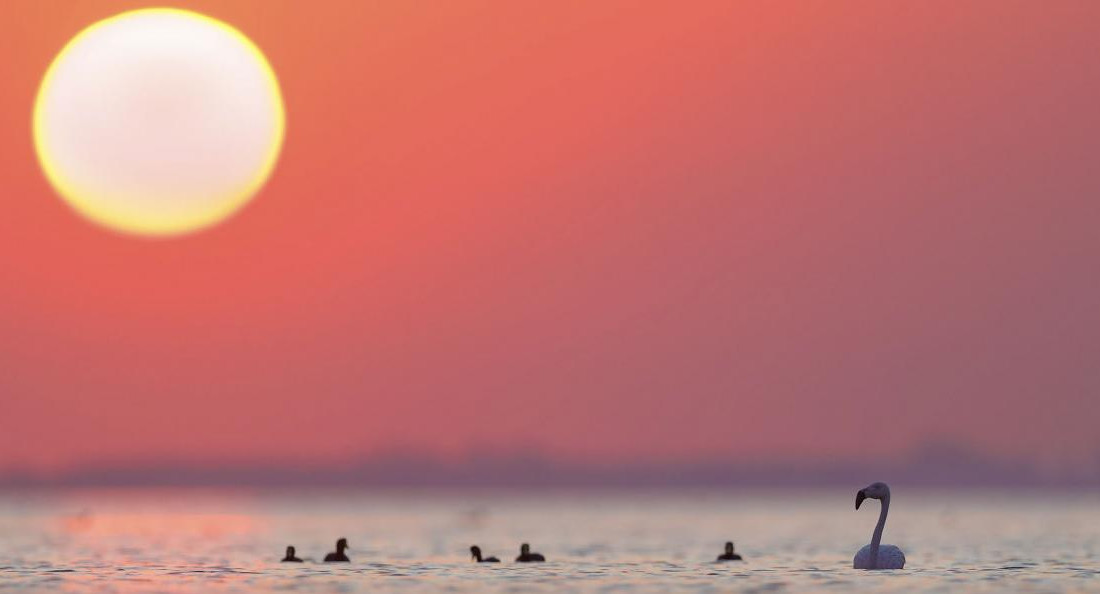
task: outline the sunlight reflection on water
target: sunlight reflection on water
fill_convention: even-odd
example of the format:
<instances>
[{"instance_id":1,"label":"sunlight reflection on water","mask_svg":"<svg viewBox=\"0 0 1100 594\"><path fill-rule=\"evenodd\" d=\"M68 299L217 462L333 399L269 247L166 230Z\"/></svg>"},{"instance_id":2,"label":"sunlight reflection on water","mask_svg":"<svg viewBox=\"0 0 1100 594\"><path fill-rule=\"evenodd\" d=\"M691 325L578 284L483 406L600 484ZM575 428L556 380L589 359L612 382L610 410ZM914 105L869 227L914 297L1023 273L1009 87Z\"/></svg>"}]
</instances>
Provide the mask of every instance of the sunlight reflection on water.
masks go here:
<instances>
[{"instance_id":1,"label":"sunlight reflection on water","mask_svg":"<svg viewBox=\"0 0 1100 594\"><path fill-rule=\"evenodd\" d=\"M878 509L853 511L851 493L836 491L803 492L798 496L764 490L748 492L559 492L538 496L520 492L421 492L307 491L273 494L221 491L177 490L169 491L19 493L0 496L0 589L83 592L386 591L392 592L631 591L854 591L934 592L1022 590L1048 592L1096 591L1100 586L1100 496L970 492L896 492L884 540L902 547L908 558L907 570L867 574L850 569L852 554L869 540ZM352 563L346 566L278 564L285 545L294 544L302 558L321 559L340 535L350 539ZM551 560L542 566L526 566L509 563L525 540ZM740 564L711 563L726 540L734 540L747 561ZM471 564L467 552L472 543L505 560L499 566Z\"/></svg>"}]
</instances>

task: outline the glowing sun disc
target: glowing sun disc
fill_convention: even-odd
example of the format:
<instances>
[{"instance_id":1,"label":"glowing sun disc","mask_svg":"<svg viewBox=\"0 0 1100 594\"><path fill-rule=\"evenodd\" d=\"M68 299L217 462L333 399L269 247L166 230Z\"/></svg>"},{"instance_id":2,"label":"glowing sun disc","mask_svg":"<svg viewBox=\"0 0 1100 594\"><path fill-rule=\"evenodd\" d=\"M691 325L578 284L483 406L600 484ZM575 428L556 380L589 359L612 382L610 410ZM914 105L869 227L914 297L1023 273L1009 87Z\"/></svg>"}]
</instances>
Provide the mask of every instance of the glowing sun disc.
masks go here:
<instances>
[{"instance_id":1,"label":"glowing sun disc","mask_svg":"<svg viewBox=\"0 0 1100 594\"><path fill-rule=\"evenodd\" d=\"M265 183L274 167L282 145L285 127L283 103L276 75L259 48L240 31L216 19L185 10L156 8L125 12L90 25L70 40L50 65L40 85L33 113L33 136L38 159L50 184L72 208L88 219L115 230L140 235L159 236L185 234L221 222L243 207Z\"/></svg>"}]
</instances>

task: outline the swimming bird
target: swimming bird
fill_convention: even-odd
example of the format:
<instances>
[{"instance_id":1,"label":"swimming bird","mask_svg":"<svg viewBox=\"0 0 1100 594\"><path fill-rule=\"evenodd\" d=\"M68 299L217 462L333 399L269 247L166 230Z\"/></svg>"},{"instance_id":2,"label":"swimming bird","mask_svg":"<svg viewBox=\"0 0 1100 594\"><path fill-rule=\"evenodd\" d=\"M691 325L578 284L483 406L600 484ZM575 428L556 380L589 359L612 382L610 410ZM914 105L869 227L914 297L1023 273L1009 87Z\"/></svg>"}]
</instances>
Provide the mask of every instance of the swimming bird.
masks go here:
<instances>
[{"instance_id":1,"label":"swimming bird","mask_svg":"<svg viewBox=\"0 0 1100 594\"><path fill-rule=\"evenodd\" d=\"M530 545L524 542L521 546L521 554L516 558L516 562L544 562L545 558L542 554L530 552Z\"/></svg>"},{"instance_id":2,"label":"swimming bird","mask_svg":"<svg viewBox=\"0 0 1100 594\"><path fill-rule=\"evenodd\" d=\"M286 553L285 557L280 562L292 562L299 563L303 562L302 559L295 557L296 550L294 546L288 546L286 549Z\"/></svg>"},{"instance_id":3,"label":"swimming bird","mask_svg":"<svg viewBox=\"0 0 1100 594\"><path fill-rule=\"evenodd\" d=\"M857 511L864 499L877 499L881 501L881 508L878 522L874 531L871 543L861 548L854 557L853 565L854 569L903 569L905 562L905 556L899 548L893 545L880 545L881 539L885 524L890 502L890 489L885 483L876 482L858 491L855 504Z\"/></svg>"},{"instance_id":4,"label":"swimming bird","mask_svg":"<svg viewBox=\"0 0 1100 594\"><path fill-rule=\"evenodd\" d=\"M479 563L499 563L500 561L497 557L493 556L485 558L482 557L482 552L479 546L474 545L470 547L470 551L473 558Z\"/></svg>"},{"instance_id":5,"label":"swimming bird","mask_svg":"<svg viewBox=\"0 0 1100 594\"><path fill-rule=\"evenodd\" d=\"M741 561L742 557L734 552L734 544L731 542L727 542L725 545L725 552L717 557L717 561Z\"/></svg>"},{"instance_id":6,"label":"swimming bird","mask_svg":"<svg viewBox=\"0 0 1100 594\"><path fill-rule=\"evenodd\" d=\"M340 538L336 544L336 552L327 554L324 559L324 562L350 562L350 560L344 551L349 548L346 538Z\"/></svg>"}]
</instances>

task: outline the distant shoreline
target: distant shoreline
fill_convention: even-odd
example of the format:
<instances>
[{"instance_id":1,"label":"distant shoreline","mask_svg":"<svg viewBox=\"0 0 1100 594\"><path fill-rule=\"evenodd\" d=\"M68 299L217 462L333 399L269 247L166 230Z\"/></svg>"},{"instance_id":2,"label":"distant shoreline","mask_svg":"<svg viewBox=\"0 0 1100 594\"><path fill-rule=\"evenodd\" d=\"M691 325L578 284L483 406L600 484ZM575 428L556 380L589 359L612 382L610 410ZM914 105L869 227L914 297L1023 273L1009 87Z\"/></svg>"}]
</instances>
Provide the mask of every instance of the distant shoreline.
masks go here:
<instances>
[{"instance_id":1,"label":"distant shoreline","mask_svg":"<svg viewBox=\"0 0 1100 594\"><path fill-rule=\"evenodd\" d=\"M1096 464L1069 472L1043 471L1025 461L1006 461L952 448L925 448L897 462L807 461L787 459L739 461L707 460L677 462L579 463L556 461L546 456L534 455L449 461L423 454L403 454L376 457L345 466L282 465L268 462L215 464L176 462L117 462L48 473L14 469L0 472L0 489L40 488L129 487L357 488L616 489L633 488L660 489L688 489L794 487L841 487L882 478L903 486L930 488L1069 489L1100 486L1100 455Z\"/></svg>"}]
</instances>

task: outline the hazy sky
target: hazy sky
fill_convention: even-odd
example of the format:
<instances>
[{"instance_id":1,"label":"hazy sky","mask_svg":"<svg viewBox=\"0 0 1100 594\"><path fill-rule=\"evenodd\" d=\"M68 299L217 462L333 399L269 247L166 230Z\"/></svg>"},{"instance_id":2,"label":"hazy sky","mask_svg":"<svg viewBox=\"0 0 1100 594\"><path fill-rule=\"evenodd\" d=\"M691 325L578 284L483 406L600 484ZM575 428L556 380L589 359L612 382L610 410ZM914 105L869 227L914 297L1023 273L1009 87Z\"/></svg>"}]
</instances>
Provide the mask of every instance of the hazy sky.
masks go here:
<instances>
[{"instance_id":1,"label":"hazy sky","mask_svg":"<svg viewBox=\"0 0 1100 594\"><path fill-rule=\"evenodd\" d=\"M50 469L122 460L224 461L279 458L330 464L396 448L460 455L472 448L507 454L529 446L562 458L697 458L732 454L880 458L899 455L927 441L955 441L995 453L1071 461L1100 453L1100 312L1100 168L1100 4L1093 2L540 2L176 2L238 26L265 51L282 82L288 125L283 157L266 189L233 220L196 236L160 241L114 235L74 215L50 190L34 157L29 120L37 84L55 52L86 24L141 4L126 1L38 2L0 3L0 288L0 468Z\"/></svg>"}]
</instances>

